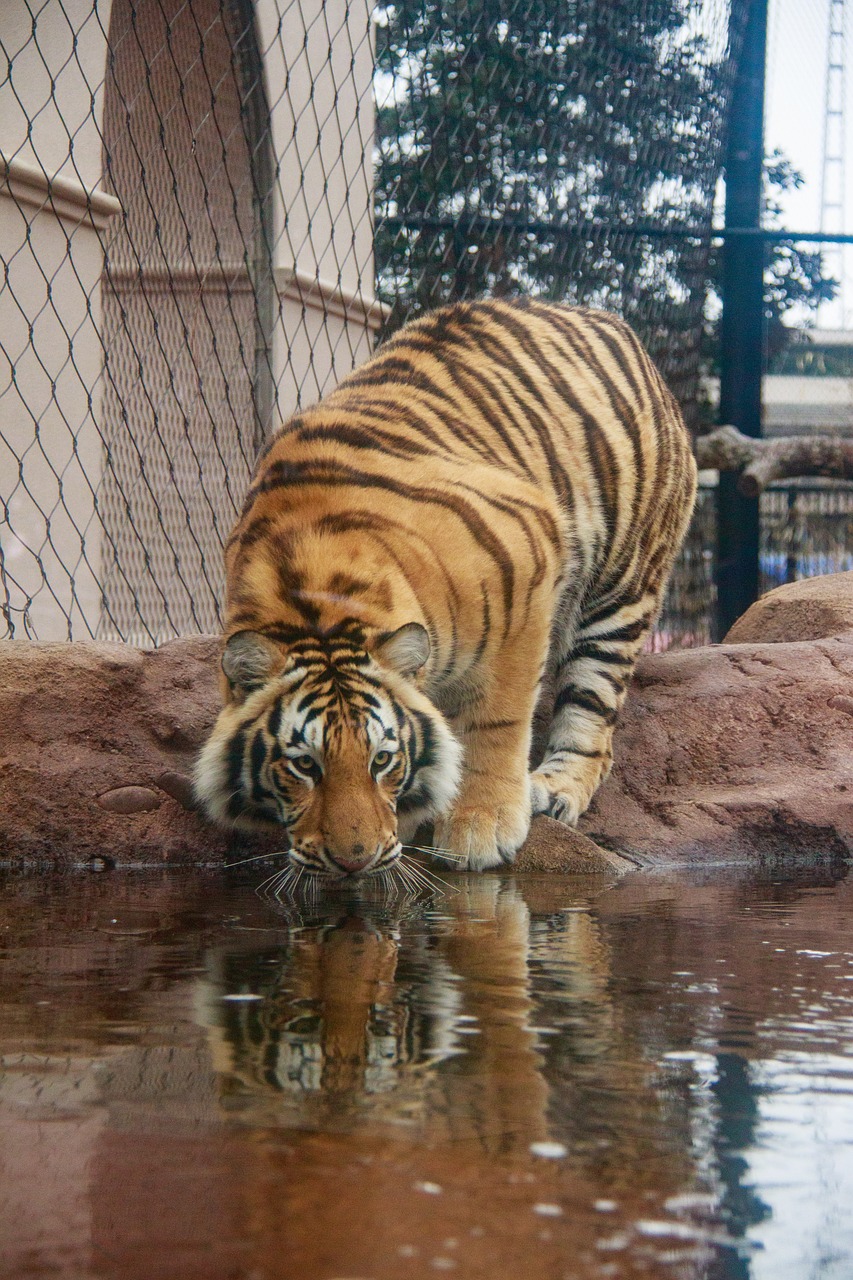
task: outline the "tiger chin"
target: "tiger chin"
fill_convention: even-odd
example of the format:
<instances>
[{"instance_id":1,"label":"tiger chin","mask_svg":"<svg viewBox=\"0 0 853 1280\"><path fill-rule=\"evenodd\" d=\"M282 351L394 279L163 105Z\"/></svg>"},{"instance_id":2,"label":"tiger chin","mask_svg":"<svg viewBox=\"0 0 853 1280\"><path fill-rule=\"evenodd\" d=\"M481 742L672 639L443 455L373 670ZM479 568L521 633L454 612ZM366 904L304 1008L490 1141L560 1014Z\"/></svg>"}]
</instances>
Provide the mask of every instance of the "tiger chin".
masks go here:
<instances>
[{"instance_id":1,"label":"tiger chin","mask_svg":"<svg viewBox=\"0 0 853 1280\"><path fill-rule=\"evenodd\" d=\"M227 543L223 709L196 768L196 795L213 820L240 827L277 826L286 834L291 861L319 875L375 874L391 866L421 823L431 822L436 854L477 872L512 862L538 812L574 825L610 770L615 723L688 524L695 495L696 467L681 411L634 333L615 315L530 300L453 303L406 325L317 405L299 412L271 439L260 458L240 517ZM548 723L545 747L530 772L533 716Z\"/></svg>"}]
</instances>

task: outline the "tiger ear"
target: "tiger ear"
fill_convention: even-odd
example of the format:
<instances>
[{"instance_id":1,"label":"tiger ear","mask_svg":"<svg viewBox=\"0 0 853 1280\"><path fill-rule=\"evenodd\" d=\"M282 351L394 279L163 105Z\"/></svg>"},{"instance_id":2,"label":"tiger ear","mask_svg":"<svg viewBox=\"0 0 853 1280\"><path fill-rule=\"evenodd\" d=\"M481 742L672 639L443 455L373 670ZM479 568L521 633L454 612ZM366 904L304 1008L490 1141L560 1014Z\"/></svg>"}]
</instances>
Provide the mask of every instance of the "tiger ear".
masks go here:
<instances>
[{"instance_id":1,"label":"tiger ear","mask_svg":"<svg viewBox=\"0 0 853 1280\"><path fill-rule=\"evenodd\" d=\"M276 644L259 633L247 630L234 633L226 643L221 662L222 669L230 685L244 695L259 687L284 666L284 656Z\"/></svg>"},{"instance_id":2,"label":"tiger ear","mask_svg":"<svg viewBox=\"0 0 853 1280\"><path fill-rule=\"evenodd\" d=\"M431 650L429 635L423 626L415 622L411 622L402 626L393 632L382 636L376 646L373 655L379 662L406 677L410 677L416 674L428 660Z\"/></svg>"}]
</instances>

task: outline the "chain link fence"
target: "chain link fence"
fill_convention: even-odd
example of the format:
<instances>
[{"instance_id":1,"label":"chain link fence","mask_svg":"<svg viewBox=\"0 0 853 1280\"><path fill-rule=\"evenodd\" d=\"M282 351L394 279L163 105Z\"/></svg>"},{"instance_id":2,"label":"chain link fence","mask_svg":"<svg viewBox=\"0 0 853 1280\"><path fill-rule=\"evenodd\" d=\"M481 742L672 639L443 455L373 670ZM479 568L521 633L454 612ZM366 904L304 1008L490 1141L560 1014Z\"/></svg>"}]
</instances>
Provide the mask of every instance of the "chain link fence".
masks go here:
<instances>
[{"instance_id":1,"label":"chain link fence","mask_svg":"<svg viewBox=\"0 0 853 1280\"><path fill-rule=\"evenodd\" d=\"M97 636L148 644L189 632L217 630L223 585L222 546L241 504L260 442L302 399L314 400L371 352L385 311L374 297L372 198L373 68L372 28L367 3L188 0L20 0L0 8L0 40L6 74L0 84L0 343L2 415L0 419L0 599L7 635L48 639Z\"/></svg>"},{"instance_id":2,"label":"chain link fence","mask_svg":"<svg viewBox=\"0 0 853 1280\"><path fill-rule=\"evenodd\" d=\"M242 502L258 447L276 424L326 391L407 318L453 297L531 293L617 310L639 330L695 427L701 418L709 309L718 271L710 227L747 0L469 0L371 5L367 0L17 0L0 8L0 263L0 600L6 636L60 639L94 636L146 643L219 627L223 543ZM707 641L712 607L713 492L704 488L658 631L657 645ZM798 574L819 561L809 554L791 560L789 512L806 540L830 525L804 491L765 499L769 581L781 554ZM844 493L823 564L835 564Z\"/></svg>"}]
</instances>

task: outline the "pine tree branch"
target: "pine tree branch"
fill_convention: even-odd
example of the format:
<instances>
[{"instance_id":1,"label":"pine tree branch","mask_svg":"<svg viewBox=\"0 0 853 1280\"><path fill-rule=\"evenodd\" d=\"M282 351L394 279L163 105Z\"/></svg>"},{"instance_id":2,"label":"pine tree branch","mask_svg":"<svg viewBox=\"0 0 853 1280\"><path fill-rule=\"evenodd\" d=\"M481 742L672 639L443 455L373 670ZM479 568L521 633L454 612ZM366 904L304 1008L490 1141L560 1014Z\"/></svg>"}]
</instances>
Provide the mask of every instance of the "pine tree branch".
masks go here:
<instances>
[{"instance_id":1,"label":"pine tree branch","mask_svg":"<svg viewBox=\"0 0 853 1280\"><path fill-rule=\"evenodd\" d=\"M756 497L772 482L780 479L816 476L853 481L853 439L831 436L796 436L771 439L756 439L743 435L735 426L725 425L697 439L694 448L699 469L715 469L741 472L737 487L745 496Z\"/></svg>"}]
</instances>

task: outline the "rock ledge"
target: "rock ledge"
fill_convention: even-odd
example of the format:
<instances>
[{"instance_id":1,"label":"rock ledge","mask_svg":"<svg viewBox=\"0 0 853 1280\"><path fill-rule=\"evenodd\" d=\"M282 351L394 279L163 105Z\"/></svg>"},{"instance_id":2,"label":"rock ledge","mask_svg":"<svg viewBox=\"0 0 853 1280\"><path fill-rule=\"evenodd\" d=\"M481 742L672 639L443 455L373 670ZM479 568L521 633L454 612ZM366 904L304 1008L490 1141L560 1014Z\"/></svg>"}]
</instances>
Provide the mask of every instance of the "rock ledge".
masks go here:
<instances>
[{"instance_id":1,"label":"rock ledge","mask_svg":"<svg viewBox=\"0 0 853 1280\"><path fill-rule=\"evenodd\" d=\"M547 819L536 819L517 869L614 873L638 863L762 861L783 858L806 864L850 859L853 851L853 572L803 583L768 594L732 628L733 643L642 658L617 734L615 768L575 833ZM195 636L149 652L105 643L42 644L25 641L0 642L0 860L7 864L206 864L279 847L274 839L250 842L212 827L194 810L189 780L193 760L218 710L216 638Z\"/></svg>"}]
</instances>

